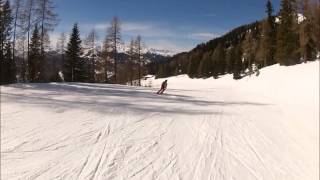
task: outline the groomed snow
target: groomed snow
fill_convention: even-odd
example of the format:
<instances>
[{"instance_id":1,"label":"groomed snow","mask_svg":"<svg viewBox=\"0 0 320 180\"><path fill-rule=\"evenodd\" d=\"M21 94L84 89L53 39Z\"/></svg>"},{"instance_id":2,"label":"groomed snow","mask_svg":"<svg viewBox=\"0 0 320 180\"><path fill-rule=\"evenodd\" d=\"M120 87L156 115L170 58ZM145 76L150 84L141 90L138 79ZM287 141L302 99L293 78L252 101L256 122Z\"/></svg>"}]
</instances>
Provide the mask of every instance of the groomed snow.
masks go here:
<instances>
[{"instance_id":1,"label":"groomed snow","mask_svg":"<svg viewBox=\"0 0 320 180\"><path fill-rule=\"evenodd\" d=\"M168 92L162 96L154 94L164 79L147 81L143 83L154 88L142 88L114 85L92 84L55 84L18 84L1 87L1 179L65 179L69 180L78 179L150 179L249 180L259 179L270 180L317 180L319 176L319 61L288 67L273 66L263 69L260 76L234 81L230 75L217 80L211 79L190 79L186 76L181 76L169 78Z\"/></svg>"}]
</instances>

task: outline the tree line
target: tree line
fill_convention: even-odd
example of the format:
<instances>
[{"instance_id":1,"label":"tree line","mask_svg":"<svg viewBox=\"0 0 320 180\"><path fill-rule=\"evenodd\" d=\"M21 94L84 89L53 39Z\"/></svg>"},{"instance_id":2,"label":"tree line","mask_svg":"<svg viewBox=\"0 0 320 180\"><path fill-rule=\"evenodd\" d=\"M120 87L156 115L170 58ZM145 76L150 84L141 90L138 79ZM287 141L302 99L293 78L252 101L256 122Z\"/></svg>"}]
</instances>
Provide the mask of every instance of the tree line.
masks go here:
<instances>
[{"instance_id":1,"label":"tree line","mask_svg":"<svg viewBox=\"0 0 320 180\"><path fill-rule=\"evenodd\" d=\"M146 55L142 48L144 44L139 35L131 40L130 44L125 53L119 51L119 46L123 44L121 36L121 23L117 16L113 18L107 31L102 46L98 47L98 33L93 29L82 41L79 27L76 22L68 38L64 32L59 38L55 50L50 45L49 33L57 26L59 20L52 0L0 0L0 56L1 84L20 82L62 82L117 83L135 85L141 85L141 77L147 74L154 74L158 77L165 77L183 74L188 74L191 78L216 77L226 74L233 74L235 80L251 74L259 74L259 69L268 66L278 63L286 66L314 60L319 55L320 43L320 2L308 0L282 0L280 11L275 14L271 0L266 1L266 16L263 20L239 27L220 37L199 45L189 52L181 53L174 56L167 61L154 61L148 62Z\"/></svg>"},{"instance_id":2,"label":"tree line","mask_svg":"<svg viewBox=\"0 0 320 180\"><path fill-rule=\"evenodd\" d=\"M234 79L239 79L245 76L253 74L259 74L259 69L268 66L278 63L281 65L289 66L304 62L315 60L320 54L320 2L307 0L282 0L280 11L275 14L271 0L268 0L266 4L266 18L260 21L238 27L225 35L198 46L189 52L180 53L171 58L168 62L162 63L153 63L152 69L158 77L167 77L182 74L187 74L193 78L203 78L212 77L217 78L222 75L229 74L233 74Z\"/></svg>"},{"instance_id":3,"label":"tree line","mask_svg":"<svg viewBox=\"0 0 320 180\"><path fill-rule=\"evenodd\" d=\"M116 83L128 83L132 85L141 85L141 77L147 73L146 62L143 51L143 43L140 35L132 39L126 52L119 52L119 46L123 43L121 37L121 21L116 17L113 18L107 31L102 47L98 47L97 43L98 37L97 32L93 29L84 40L81 39L79 25L75 23L68 40L66 34L62 32L58 39L55 50L51 47L49 35L54 29L58 23L58 16L55 12L55 7L52 0L14 0L13 5L11 5L9 0L6 1L0 0L0 16L1 20L0 39L1 43L0 52L1 74L1 84L20 82L42 83L43 82L63 82Z\"/></svg>"},{"instance_id":4,"label":"tree line","mask_svg":"<svg viewBox=\"0 0 320 180\"><path fill-rule=\"evenodd\" d=\"M111 22L109 27L101 50L98 50L96 46L97 34L93 29L82 43L80 35L78 24L75 24L72 30L69 41L65 51L64 48L65 36L63 33L58 43L58 46L65 62L63 68L63 80L69 82L88 82L93 83L97 82L104 83L129 83L130 85L134 85L134 81L137 81L135 85L141 86L141 77L146 74L146 70L144 67L145 60L142 51L143 42L140 35L131 40L130 44L126 52L119 53L118 47L122 43L121 36L121 24L118 18L114 17Z\"/></svg>"},{"instance_id":5,"label":"tree line","mask_svg":"<svg viewBox=\"0 0 320 180\"><path fill-rule=\"evenodd\" d=\"M58 22L57 15L54 11L54 7L51 0L14 0L12 7L9 0L6 1L0 0L0 18L1 22L0 37L1 49L0 47L1 73L1 84L12 83L17 81L17 73L19 73L22 80L26 80L28 75L29 82L44 81L44 71L43 64L45 57L45 53L49 47L49 32L52 31ZM29 57L25 60L21 62L21 57ZM31 39L31 34L36 35ZM38 35L38 40L33 38ZM21 49L21 51L17 51L17 49Z\"/></svg>"}]
</instances>

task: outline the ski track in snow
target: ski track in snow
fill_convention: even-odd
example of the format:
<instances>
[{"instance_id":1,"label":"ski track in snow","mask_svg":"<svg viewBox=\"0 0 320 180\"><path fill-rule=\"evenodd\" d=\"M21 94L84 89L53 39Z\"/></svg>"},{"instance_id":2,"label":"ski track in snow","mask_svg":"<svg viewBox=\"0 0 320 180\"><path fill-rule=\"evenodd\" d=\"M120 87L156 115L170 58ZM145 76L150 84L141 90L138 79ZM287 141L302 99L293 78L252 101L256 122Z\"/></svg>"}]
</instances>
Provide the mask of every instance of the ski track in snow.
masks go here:
<instances>
[{"instance_id":1,"label":"ski track in snow","mask_svg":"<svg viewBox=\"0 0 320 180\"><path fill-rule=\"evenodd\" d=\"M169 89L166 95L160 96L153 94L157 89L131 87L114 85L76 84L19 84L1 87L1 179L13 180L18 179L59 179L78 180L121 179L215 180L279 180L283 179L294 180L311 180L319 178L318 144L318 129L303 129L299 126L288 127L288 116L283 105L258 93L235 89L234 86L221 86L215 85L197 90L183 88ZM319 115L309 116L310 123L314 123ZM308 113L313 113L312 108L306 107ZM295 136L293 132L299 132L300 139ZM300 112L291 114L290 119ZM314 128L318 123L309 125Z\"/></svg>"}]
</instances>

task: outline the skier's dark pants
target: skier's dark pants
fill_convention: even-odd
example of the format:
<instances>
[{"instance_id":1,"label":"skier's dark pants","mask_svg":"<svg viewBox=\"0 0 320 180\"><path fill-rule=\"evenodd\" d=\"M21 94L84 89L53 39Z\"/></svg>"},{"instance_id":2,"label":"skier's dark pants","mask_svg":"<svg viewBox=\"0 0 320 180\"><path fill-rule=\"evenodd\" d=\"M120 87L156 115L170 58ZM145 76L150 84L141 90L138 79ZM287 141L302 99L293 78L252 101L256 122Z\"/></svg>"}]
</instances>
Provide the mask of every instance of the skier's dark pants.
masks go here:
<instances>
[{"instance_id":1,"label":"skier's dark pants","mask_svg":"<svg viewBox=\"0 0 320 180\"><path fill-rule=\"evenodd\" d=\"M160 87L162 88L156 93L159 94L163 94L163 93L166 89L164 87Z\"/></svg>"}]
</instances>

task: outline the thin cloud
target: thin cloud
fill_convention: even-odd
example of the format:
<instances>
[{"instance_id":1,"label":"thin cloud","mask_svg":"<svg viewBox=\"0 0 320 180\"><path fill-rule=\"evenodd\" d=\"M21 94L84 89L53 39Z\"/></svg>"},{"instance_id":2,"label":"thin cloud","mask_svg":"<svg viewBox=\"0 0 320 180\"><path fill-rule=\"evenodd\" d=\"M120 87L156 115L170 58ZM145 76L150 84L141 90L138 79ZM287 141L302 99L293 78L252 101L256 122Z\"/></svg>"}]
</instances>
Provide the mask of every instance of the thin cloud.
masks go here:
<instances>
[{"instance_id":1,"label":"thin cloud","mask_svg":"<svg viewBox=\"0 0 320 180\"><path fill-rule=\"evenodd\" d=\"M207 32L199 32L195 33L190 34L190 36L189 37L196 40L210 40L214 38L221 36L218 34Z\"/></svg>"},{"instance_id":2,"label":"thin cloud","mask_svg":"<svg viewBox=\"0 0 320 180\"><path fill-rule=\"evenodd\" d=\"M150 40L146 42L148 46L149 47L150 47L161 50L168 50L172 52L177 53L191 50L193 48L192 46L188 46L179 44L174 41L168 40Z\"/></svg>"},{"instance_id":3,"label":"thin cloud","mask_svg":"<svg viewBox=\"0 0 320 180\"><path fill-rule=\"evenodd\" d=\"M164 50L169 50L177 53L190 50L199 43L210 40L220 35L219 34L210 32L205 29L201 30L197 26L195 31L195 27L188 26L181 28L183 26L174 26L169 24L163 23L157 23L129 21L122 21L121 24L121 32L123 39L124 43L128 43L131 38L136 36L141 35L146 44L147 48L152 48ZM95 29L99 36L98 42L101 43L106 35L107 28L111 26L109 22L87 23L80 23L79 24L82 38L85 38L88 33L93 29ZM53 33L52 38L53 45L55 43L58 35Z\"/></svg>"},{"instance_id":4,"label":"thin cloud","mask_svg":"<svg viewBox=\"0 0 320 180\"><path fill-rule=\"evenodd\" d=\"M107 28L111 25L103 23L99 23L93 26L95 30L99 31L103 31L107 29ZM89 25L88 27L90 27Z\"/></svg>"},{"instance_id":5,"label":"thin cloud","mask_svg":"<svg viewBox=\"0 0 320 180\"><path fill-rule=\"evenodd\" d=\"M164 37L178 37L180 33L174 32L174 31L170 29L154 23L138 22L121 22L121 30L123 35L131 36L135 36L139 34L145 37L159 37L157 38ZM106 32L107 28L111 25L107 22L101 22L103 23L98 23L92 24L88 23L80 24L82 31L87 32L93 29L101 33Z\"/></svg>"},{"instance_id":6,"label":"thin cloud","mask_svg":"<svg viewBox=\"0 0 320 180\"><path fill-rule=\"evenodd\" d=\"M134 22L121 22L121 29L124 31L136 31L143 30L152 29L152 26L148 24L144 23ZM85 24L81 26L85 27L87 29L93 28L92 27L98 31L106 31L110 26L111 25L107 22L103 23L91 24Z\"/></svg>"},{"instance_id":7,"label":"thin cloud","mask_svg":"<svg viewBox=\"0 0 320 180\"><path fill-rule=\"evenodd\" d=\"M125 31L140 31L149 30L153 29L153 25L145 23L135 22L124 22L122 25L122 29Z\"/></svg>"},{"instance_id":8,"label":"thin cloud","mask_svg":"<svg viewBox=\"0 0 320 180\"><path fill-rule=\"evenodd\" d=\"M217 15L212 13L207 13L209 14L203 14L204 17L217 17Z\"/></svg>"}]
</instances>

